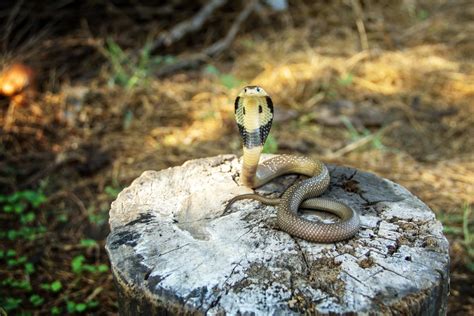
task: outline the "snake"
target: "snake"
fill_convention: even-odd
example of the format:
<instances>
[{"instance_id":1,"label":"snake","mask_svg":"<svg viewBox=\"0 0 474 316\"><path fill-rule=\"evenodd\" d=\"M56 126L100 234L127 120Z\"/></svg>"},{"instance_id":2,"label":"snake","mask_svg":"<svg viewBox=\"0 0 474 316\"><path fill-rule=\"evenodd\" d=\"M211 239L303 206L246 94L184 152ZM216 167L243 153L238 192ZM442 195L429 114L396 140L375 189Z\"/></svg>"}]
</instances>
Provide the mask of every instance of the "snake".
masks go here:
<instances>
[{"instance_id":1,"label":"snake","mask_svg":"<svg viewBox=\"0 0 474 316\"><path fill-rule=\"evenodd\" d=\"M321 161L298 155L277 155L259 163L263 148L271 128L274 115L274 108L272 100L265 90L259 86L245 86L235 99L234 114L243 145L243 155L240 176L240 184L253 189L260 187L278 177L287 174L299 174L307 177L306 179L299 181L292 185L278 198L271 198L259 195L255 193L235 196L228 202L224 213L226 213L234 202L244 199L254 199L266 205L277 206L277 224L280 229L291 235L308 241L322 243L331 243L351 238L358 232L360 225L360 218L356 211L344 203L330 199L318 197L327 190L330 183L330 175L327 166ZM307 219L301 216L300 210L316 210L330 213L338 217L338 221L331 223L326 223Z\"/></svg>"}]
</instances>

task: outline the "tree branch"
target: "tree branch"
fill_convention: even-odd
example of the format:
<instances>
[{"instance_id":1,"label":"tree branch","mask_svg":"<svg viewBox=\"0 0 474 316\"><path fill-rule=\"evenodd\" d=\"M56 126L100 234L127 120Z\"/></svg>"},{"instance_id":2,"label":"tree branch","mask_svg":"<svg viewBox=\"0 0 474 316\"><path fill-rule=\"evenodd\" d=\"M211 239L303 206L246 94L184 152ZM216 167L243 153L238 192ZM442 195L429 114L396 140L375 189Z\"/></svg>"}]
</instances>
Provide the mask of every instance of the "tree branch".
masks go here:
<instances>
[{"instance_id":1,"label":"tree branch","mask_svg":"<svg viewBox=\"0 0 474 316\"><path fill-rule=\"evenodd\" d=\"M168 75L177 71L196 67L208 58L219 54L225 50L231 45L240 29L241 25L255 9L258 0L250 0L234 21L232 25L224 38L216 42L204 49L200 52L192 55L188 58L177 62L173 64L162 67L155 72L155 75L159 77Z\"/></svg>"},{"instance_id":2,"label":"tree branch","mask_svg":"<svg viewBox=\"0 0 474 316\"><path fill-rule=\"evenodd\" d=\"M202 26L208 19L216 9L224 5L228 0L211 0L196 14L193 17L175 25L171 30L160 35L155 41L152 45L151 51L154 51L160 47L165 46L170 46L175 42L179 40L187 34L193 32L200 30Z\"/></svg>"}]
</instances>

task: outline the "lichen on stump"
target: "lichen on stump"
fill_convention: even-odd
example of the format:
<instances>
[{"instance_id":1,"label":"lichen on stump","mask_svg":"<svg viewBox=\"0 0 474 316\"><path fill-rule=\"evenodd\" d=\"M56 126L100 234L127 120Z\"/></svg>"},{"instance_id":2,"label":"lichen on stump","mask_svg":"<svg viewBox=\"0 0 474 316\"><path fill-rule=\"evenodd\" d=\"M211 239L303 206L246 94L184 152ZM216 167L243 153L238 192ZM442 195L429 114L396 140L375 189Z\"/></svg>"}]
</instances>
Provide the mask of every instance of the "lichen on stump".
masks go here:
<instances>
[{"instance_id":1,"label":"lichen on stump","mask_svg":"<svg viewBox=\"0 0 474 316\"><path fill-rule=\"evenodd\" d=\"M112 204L110 215L111 232L106 245L118 291L121 315L194 314L275 314L375 312L382 313L436 315L445 314L449 281L448 243L442 232L442 226L428 207L400 185L365 172L350 168L330 166L331 184L324 196L345 202L359 212L362 224L360 231L353 239L332 244L317 244L295 238L277 228L275 208L249 200L237 202L228 215L222 215L226 202L234 196L252 191L238 185L239 160L233 154L189 161L181 166L159 171L146 171L127 188L123 190ZM257 190L261 194L277 194L297 180L295 175L281 178ZM319 213L305 216L325 221L336 220L329 215Z\"/></svg>"}]
</instances>

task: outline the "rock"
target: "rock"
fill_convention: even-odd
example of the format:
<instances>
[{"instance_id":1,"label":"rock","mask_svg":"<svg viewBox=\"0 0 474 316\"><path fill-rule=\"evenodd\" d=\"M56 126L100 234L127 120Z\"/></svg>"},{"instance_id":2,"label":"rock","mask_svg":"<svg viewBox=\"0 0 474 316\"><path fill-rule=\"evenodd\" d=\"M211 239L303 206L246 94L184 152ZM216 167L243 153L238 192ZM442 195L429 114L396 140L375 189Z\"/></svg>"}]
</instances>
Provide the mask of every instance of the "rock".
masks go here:
<instances>
[{"instance_id":1,"label":"rock","mask_svg":"<svg viewBox=\"0 0 474 316\"><path fill-rule=\"evenodd\" d=\"M127 188L123 190L112 204L110 212L111 231L106 245L118 291L121 315L194 314L223 315L250 314L299 314L304 313L339 314L357 312L436 315L446 313L449 278L448 242L442 233L442 225L426 205L400 185L374 175L351 168L330 166L331 186L324 196L345 202L359 212L363 226L353 239L333 244L317 244L295 238L277 229L275 208L249 200L236 202L228 215L221 216L226 203L231 197L252 191L238 185L239 161L234 155L228 155L189 161L181 166L159 171L146 171ZM259 189L260 194L274 194L280 192L297 180L297 176L286 176ZM330 222L335 219L323 213L311 215Z\"/></svg>"}]
</instances>

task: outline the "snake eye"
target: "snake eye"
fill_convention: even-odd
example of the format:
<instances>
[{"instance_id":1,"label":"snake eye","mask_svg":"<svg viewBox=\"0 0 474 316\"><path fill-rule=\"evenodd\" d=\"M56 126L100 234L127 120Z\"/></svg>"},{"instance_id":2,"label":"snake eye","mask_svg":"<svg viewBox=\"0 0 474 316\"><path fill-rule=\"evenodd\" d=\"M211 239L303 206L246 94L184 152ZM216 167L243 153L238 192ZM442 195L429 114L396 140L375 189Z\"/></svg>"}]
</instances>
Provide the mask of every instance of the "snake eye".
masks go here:
<instances>
[{"instance_id":1,"label":"snake eye","mask_svg":"<svg viewBox=\"0 0 474 316\"><path fill-rule=\"evenodd\" d=\"M261 90L258 86L256 89L257 92L261 92Z\"/></svg>"},{"instance_id":2,"label":"snake eye","mask_svg":"<svg viewBox=\"0 0 474 316\"><path fill-rule=\"evenodd\" d=\"M247 88L244 88L244 92L246 93L247 92Z\"/></svg>"}]
</instances>

